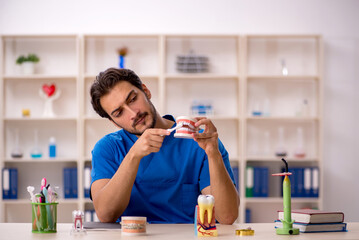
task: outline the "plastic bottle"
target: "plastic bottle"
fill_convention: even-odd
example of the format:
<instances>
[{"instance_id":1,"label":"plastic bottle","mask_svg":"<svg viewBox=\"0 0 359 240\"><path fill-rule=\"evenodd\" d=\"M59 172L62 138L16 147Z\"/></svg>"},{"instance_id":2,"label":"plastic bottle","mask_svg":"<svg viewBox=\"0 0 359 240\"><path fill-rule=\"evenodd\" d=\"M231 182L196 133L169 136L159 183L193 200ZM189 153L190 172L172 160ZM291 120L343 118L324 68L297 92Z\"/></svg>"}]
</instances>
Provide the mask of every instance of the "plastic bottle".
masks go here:
<instances>
[{"instance_id":1,"label":"plastic bottle","mask_svg":"<svg viewBox=\"0 0 359 240\"><path fill-rule=\"evenodd\" d=\"M49 157L51 158L55 158L56 156L56 141L55 137L50 137L49 144Z\"/></svg>"}]
</instances>

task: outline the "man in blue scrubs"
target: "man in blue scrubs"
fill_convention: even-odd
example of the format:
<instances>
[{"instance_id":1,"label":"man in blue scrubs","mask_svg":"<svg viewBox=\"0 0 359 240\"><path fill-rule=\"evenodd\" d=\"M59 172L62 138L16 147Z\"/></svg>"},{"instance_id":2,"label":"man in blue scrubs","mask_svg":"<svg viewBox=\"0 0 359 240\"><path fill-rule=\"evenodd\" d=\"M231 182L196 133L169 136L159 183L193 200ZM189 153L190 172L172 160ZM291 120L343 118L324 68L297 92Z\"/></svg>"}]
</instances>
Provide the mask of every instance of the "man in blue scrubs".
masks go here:
<instances>
[{"instance_id":1,"label":"man in blue scrubs","mask_svg":"<svg viewBox=\"0 0 359 240\"><path fill-rule=\"evenodd\" d=\"M234 183L233 175L228 158L228 154L218 137L217 129L209 118L197 118L196 127L204 126L203 132L193 134L193 139L187 139L175 138L167 129L175 127L175 119L169 115L161 117L151 102L151 93L134 72L128 69L109 68L97 76L90 90L94 110L102 117L107 118L117 126L123 129L107 135L97 142L92 152L92 171L91 196L98 218L103 222L114 222L119 220L121 216L146 216L148 221L154 223L193 223L198 194L210 194L214 196L215 202L215 214L216 220L223 224L232 224L236 219L238 215L239 198Z\"/></svg>"}]
</instances>

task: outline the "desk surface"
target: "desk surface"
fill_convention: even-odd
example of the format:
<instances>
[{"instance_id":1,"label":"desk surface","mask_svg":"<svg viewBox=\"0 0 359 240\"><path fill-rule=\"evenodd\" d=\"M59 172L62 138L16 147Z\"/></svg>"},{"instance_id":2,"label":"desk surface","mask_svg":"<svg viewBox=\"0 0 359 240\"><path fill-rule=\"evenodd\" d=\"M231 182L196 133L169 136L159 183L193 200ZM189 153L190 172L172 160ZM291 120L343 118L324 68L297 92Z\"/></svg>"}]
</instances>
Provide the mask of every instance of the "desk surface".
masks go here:
<instances>
[{"instance_id":1,"label":"desk surface","mask_svg":"<svg viewBox=\"0 0 359 240\"><path fill-rule=\"evenodd\" d=\"M209 239L211 237L199 238L194 235L194 228L193 224L151 224L147 225L147 234L144 236L121 236L121 230L91 231L87 231L87 235L79 236L70 235L72 224L57 224L57 233L40 234L31 232L31 223L0 223L0 240L15 240L19 239L23 240L32 239L98 239L126 239L135 240L139 239L143 240L150 239L162 240L193 239ZM248 239L252 240L257 239L263 239L267 240L276 239L293 239L297 240L302 239L359 239L359 222L355 223L348 223L348 232L314 233L302 233L299 235L287 236L289 235L276 235L274 228L274 223L267 223L223 225L217 225L218 233L218 237L212 238L217 240L228 239ZM238 229L246 228L251 227L255 232L255 236L235 236L235 230Z\"/></svg>"}]
</instances>

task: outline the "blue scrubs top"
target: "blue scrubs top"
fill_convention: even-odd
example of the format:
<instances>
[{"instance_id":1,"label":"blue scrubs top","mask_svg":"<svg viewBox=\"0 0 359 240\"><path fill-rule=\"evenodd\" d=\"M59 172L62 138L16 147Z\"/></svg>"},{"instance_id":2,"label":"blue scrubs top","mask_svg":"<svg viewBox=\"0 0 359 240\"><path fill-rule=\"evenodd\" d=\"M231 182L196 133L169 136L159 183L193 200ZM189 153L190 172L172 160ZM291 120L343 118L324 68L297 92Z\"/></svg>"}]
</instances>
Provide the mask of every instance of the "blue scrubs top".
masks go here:
<instances>
[{"instance_id":1,"label":"blue scrubs top","mask_svg":"<svg viewBox=\"0 0 359 240\"><path fill-rule=\"evenodd\" d=\"M161 148L159 152L150 154L144 157L140 162L138 172L133 186L129 203L122 216L146 216L149 223L193 223L195 207L197 203L197 197L201 194L201 190L210 185L210 179L207 155L203 149L192 139L175 138L173 131L170 136L165 137ZM91 175L92 179L91 184L95 181L101 179L108 179L112 178L126 155L138 138L134 135L122 129L121 130L107 135L97 142L92 152L92 170ZM228 154L222 143L219 140L219 149L222 155L225 166L234 184L233 173L229 163ZM175 121L172 116L166 115L165 118Z\"/></svg>"}]
</instances>

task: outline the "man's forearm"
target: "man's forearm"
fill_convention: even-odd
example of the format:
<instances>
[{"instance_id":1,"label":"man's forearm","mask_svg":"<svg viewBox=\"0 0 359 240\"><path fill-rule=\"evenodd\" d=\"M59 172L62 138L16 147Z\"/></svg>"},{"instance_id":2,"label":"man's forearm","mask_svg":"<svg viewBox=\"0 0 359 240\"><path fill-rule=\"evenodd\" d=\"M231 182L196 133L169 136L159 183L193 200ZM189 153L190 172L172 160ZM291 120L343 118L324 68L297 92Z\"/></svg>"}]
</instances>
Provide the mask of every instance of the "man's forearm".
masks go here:
<instances>
[{"instance_id":1,"label":"man's forearm","mask_svg":"<svg viewBox=\"0 0 359 240\"><path fill-rule=\"evenodd\" d=\"M210 177L210 184L211 194L215 197L216 218L220 223L225 224L231 224L237 219L238 215L239 197L235 187L227 171L223 162L222 156L218 149L208 154L208 158Z\"/></svg>"},{"instance_id":2,"label":"man's forearm","mask_svg":"<svg viewBox=\"0 0 359 240\"><path fill-rule=\"evenodd\" d=\"M93 197L93 201L96 211L97 215L102 222L112 222L116 221L119 216L124 212L128 205L130 198L132 189L137 173L140 161L139 157L135 156L130 150L129 152L123 160L120 166L112 178L106 183L102 187Z\"/></svg>"}]
</instances>

